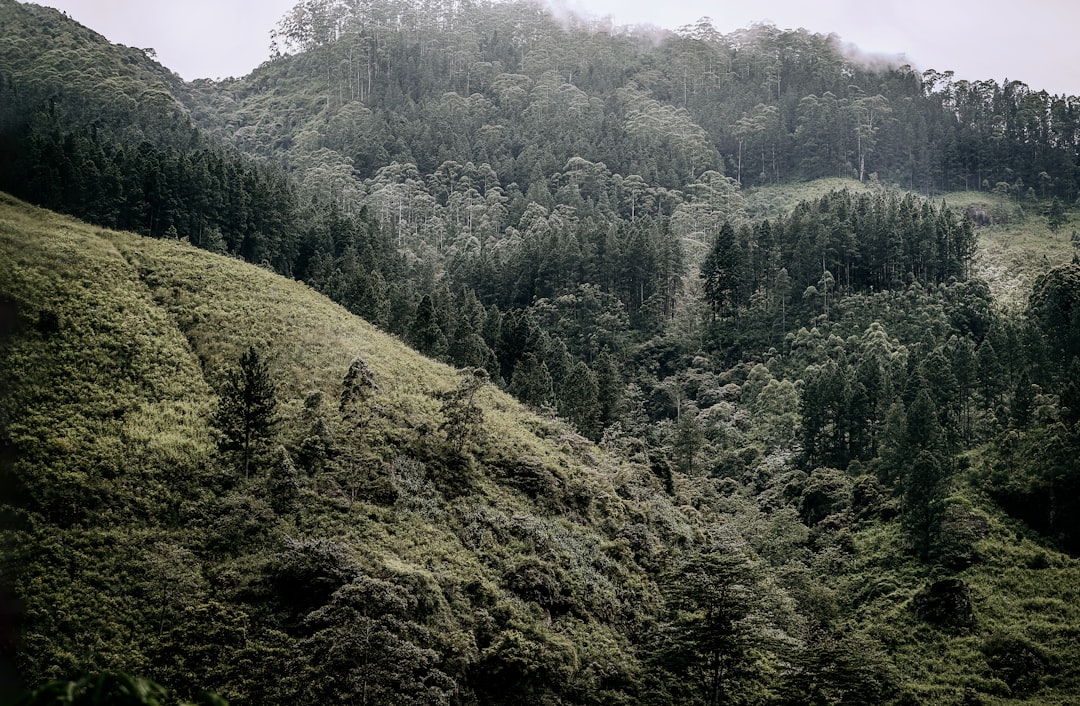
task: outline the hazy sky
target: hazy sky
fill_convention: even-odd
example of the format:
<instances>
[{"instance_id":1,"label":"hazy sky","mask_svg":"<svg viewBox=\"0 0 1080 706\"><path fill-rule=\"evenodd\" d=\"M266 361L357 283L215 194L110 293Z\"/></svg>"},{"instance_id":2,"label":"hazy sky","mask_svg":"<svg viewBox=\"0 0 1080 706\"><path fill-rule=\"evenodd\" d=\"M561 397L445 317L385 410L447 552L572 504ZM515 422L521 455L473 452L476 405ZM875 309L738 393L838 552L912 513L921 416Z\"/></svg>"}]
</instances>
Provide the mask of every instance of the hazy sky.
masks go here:
<instances>
[{"instance_id":1,"label":"hazy sky","mask_svg":"<svg viewBox=\"0 0 1080 706\"><path fill-rule=\"evenodd\" d=\"M960 79L1020 79L1036 90L1080 95L1080 2L1071 0L822 0L554 0L558 6L584 14L612 17L616 24L650 24L670 30L708 16L719 31L727 33L758 21L769 21L783 29L801 27L816 32L832 34L868 53L902 57L916 69L954 70ZM73 18L117 43L157 49L159 61L185 78L243 76L268 58L269 33L295 0L40 0L44 4L67 11Z\"/></svg>"}]
</instances>

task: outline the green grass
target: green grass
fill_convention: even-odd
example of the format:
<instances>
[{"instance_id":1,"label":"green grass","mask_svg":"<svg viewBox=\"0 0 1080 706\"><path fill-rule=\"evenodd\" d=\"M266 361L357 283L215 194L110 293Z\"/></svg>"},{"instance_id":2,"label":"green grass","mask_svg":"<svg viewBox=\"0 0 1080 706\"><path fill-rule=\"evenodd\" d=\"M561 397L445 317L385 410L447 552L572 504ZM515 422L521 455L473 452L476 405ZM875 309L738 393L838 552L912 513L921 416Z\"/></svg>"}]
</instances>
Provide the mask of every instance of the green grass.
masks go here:
<instances>
[{"instance_id":1,"label":"green grass","mask_svg":"<svg viewBox=\"0 0 1080 706\"><path fill-rule=\"evenodd\" d=\"M849 190L855 193L870 192L879 187L853 179L845 178L823 178L802 182L796 182L772 186L750 188L744 191L747 213L751 219L780 217L790 213L796 205L804 201L816 201L832 191Z\"/></svg>"},{"instance_id":2,"label":"green grass","mask_svg":"<svg viewBox=\"0 0 1080 706\"><path fill-rule=\"evenodd\" d=\"M18 594L25 600L28 628L21 666L38 677L67 677L80 670L118 668L145 674L153 665L161 616L196 631L201 608L222 609L244 626L252 650L280 646L281 634L264 634L241 597L254 590L283 537L333 539L368 574L423 589L434 596L447 640L474 657L477 607L541 636L551 650L572 649L584 657L572 678L586 680L589 664L615 664L632 672L634 651L617 625L658 615L656 582L635 561L623 529L644 526L658 565L720 528L768 555L788 553L813 595L834 596L841 620L885 646L906 691L917 702L958 703L972 689L989 703L1063 703L1080 691L1080 562L1040 545L980 496L969 481L955 490L990 521L991 533L977 545L979 563L954 573L971 586L975 627L952 632L921 623L912 610L913 597L936 573L911 558L895 520L855 528L850 561L808 558L807 534L789 509L783 549L769 530L780 514L767 514L747 497L718 492L716 479L678 476L675 499L666 495L647 468L611 457L557 421L537 416L492 386L478 395L486 417L482 437L468 445L472 482L466 493L447 492L441 483L439 394L457 384L456 370L425 358L296 281L185 245L97 229L0 195L0 294L19 305L17 334L1 348L5 389L0 414L19 459L8 473L18 480L16 501L26 524L6 533ZM390 503L343 496L327 478L305 478L297 516L275 519L240 550L214 548L213 533L246 518L222 511L236 492L225 486L210 424L221 374L252 343L266 350L279 391L286 444L303 432L303 400L319 390L333 410L348 364L359 354L374 371L379 388L358 459L403 492ZM1036 645L1050 657L1050 667L1033 692L1013 697L987 661L983 647L997 635ZM573 609L553 619L508 586L516 575L551 577ZM1032 241L1002 237L1002 252L1019 259L1022 246L1058 253L1034 217L1014 225ZM153 559L162 543L191 558L192 566L164 567ZM816 183L773 193L768 200L775 209L804 188L828 190L835 184ZM175 580L190 585L191 595L174 594L163 604L154 597ZM206 685L227 692L235 682L210 675ZM257 493L257 484L232 481L241 493Z\"/></svg>"},{"instance_id":3,"label":"green grass","mask_svg":"<svg viewBox=\"0 0 1080 706\"><path fill-rule=\"evenodd\" d=\"M616 483L653 484L650 473L632 473L557 421L540 418L492 386L477 395L486 417L482 437L469 445L473 478L467 495L455 498L438 491L441 419L439 394L457 385L457 370L426 358L303 285L253 266L173 242L102 230L0 196L0 294L19 303L20 330L1 350L6 394L0 409L18 459L11 471L21 489L16 498L27 527L7 533L6 541L22 549L7 560L28 614L24 671L40 679L96 669L148 670L157 637L139 626L158 623L153 584L138 573L160 541L194 552L201 573L221 578L202 587L227 602L231 584L247 585L270 555L280 550L281 536L330 538L344 546L369 574L430 583L447 599L458 631L471 624L473 607L462 595L464 585L479 586L502 606L521 603L504 584L514 567L541 553L593 634L612 646L624 643L609 615L654 602L645 574L620 552L614 560L604 550L627 521L645 516L642 509L616 492ZM363 496L349 500L326 477L304 480L301 511L293 520L279 519L237 548L215 548L214 534L250 520L248 509L228 515L228 504L238 492L253 494L248 506L258 512L259 483L224 479L210 424L223 371L252 343L267 351L281 409L283 443L303 433L303 400L320 390L333 410L349 363L360 355L374 371L378 389L359 461L379 476L389 474L401 456L429 459L408 488L421 487L423 498L405 496L387 506ZM529 496L506 473L522 465L538 472L540 487ZM545 635L542 611L521 614ZM208 600L198 591L183 601ZM60 625L54 606L65 607ZM50 332L50 313L60 324Z\"/></svg>"}]
</instances>

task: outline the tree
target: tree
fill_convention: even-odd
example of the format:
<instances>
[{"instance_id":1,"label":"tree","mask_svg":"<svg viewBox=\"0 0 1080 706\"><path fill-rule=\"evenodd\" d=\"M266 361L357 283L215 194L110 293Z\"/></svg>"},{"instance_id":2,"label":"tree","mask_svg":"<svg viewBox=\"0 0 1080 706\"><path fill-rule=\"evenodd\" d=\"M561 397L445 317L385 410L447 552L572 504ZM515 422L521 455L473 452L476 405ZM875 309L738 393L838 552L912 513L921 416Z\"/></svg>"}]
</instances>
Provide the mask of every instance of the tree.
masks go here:
<instances>
[{"instance_id":1,"label":"tree","mask_svg":"<svg viewBox=\"0 0 1080 706\"><path fill-rule=\"evenodd\" d=\"M430 295L425 294L418 304L408 332L408 342L420 352L428 356L437 358L443 354L447 347L446 337L438 323L435 308Z\"/></svg>"},{"instance_id":2,"label":"tree","mask_svg":"<svg viewBox=\"0 0 1080 706\"><path fill-rule=\"evenodd\" d=\"M701 267L701 275L705 297L711 308L713 318L734 312L739 300L739 291L742 284L742 255L734 228L730 222L725 221Z\"/></svg>"},{"instance_id":3,"label":"tree","mask_svg":"<svg viewBox=\"0 0 1080 706\"><path fill-rule=\"evenodd\" d=\"M444 672L439 650L440 636L427 624L437 617L431 614L438 604L433 596L414 590L425 586L403 586L394 582L361 574L334 592L327 603L313 611L304 619L304 626L312 635L304 641L299 662L304 661L303 698L310 703L397 704L413 706L442 706L450 703L458 685Z\"/></svg>"},{"instance_id":4,"label":"tree","mask_svg":"<svg viewBox=\"0 0 1080 706\"><path fill-rule=\"evenodd\" d=\"M872 97L864 96L856 99L849 105L855 128L859 165L859 180L864 181L866 157L874 150L880 122L892 112L887 98L880 94Z\"/></svg>"},{"instance_id":5,"label":"tree","mask_svg":"<svg viewBox=\"0 0 1080 706\"><path fill-rule=\"evenodd\" d=\"M251 463L266 446L274 434L276 421L276 390L270 375L268 363L254 346L250 346L241 356L238 367L228 372L219 397L219 406L214 425L221 431L220 447L224 452L238 455L245 479L249 475Z\"/></svg>"},{"instance_id":6,"label":"tree","mask_svg":"<svg viewBox=\"0 0 1080 706\"><path fill-rule=\"evenodd\" d=\"M681 410L672 434L672 449L676 462L678 470L689 475L694 473L696 457L704 445L705 437L698 419L697 410L690 406Z\"/></svg>"},{"instance_id":7,"label":"tree","mask_svg":"<svg viewBox=\"0 0 1080 706\"><path fill-rule=\"evenodd\" d=\"M1047 220L1048 226L1052 232L1057 232L1067 222L1067 218L1064 207L1060 200L1055 196L1047 208Z\"/></svg>"},{"instance_id":8,"label":"tree","mask_svg":"<svg viewBox=\"0 0 1080 706\"><path fill-rule=\"evenodd\" d=\"M579 361L567 374L558 389L558 408L559 414L573 423L582 434L594 439L599 433L600 408L598 398L599 389L595 375L583 361Z\"/></svg>"},{"instance_id":9,"label":"tree","mask_svg":"<svg viewBox=\"0 0 1080 706\"><path fill-rule=\"evenodd\" d=\"M901 501L904 527L908 530L913 545L920 559L925 562L929 558L932 540L942 516L947 488L946 462L936 454L927 450L922 450L908 466L902 477L902 494Z\"/></svg>"},{"instance_id":10,"label":"tree","mask_svg":"<svg viewBox=\"0 0 1080 706\"><path fill-rule=\"evenodd\" d=\"M1029 313L1043 336L1052 359L1063 369L1080 348L1080 265L1075 262L1058 266L1039 276L1034 284L1029 303Z\"/></svg>"},{"instance_id":11,"label":"tree","mask_svg":"<svg viewBox=\"0 0 1080 706\"><path fill-rule=\"evenodd\" d=\"M460 454L467 440L476 436L481 431L484 416L483 410L475 401L476 393L489 382L487 371L479 367L470 371L462 371L460 383L455 389L439 395L443 402L440 410L445 420L438 428L445 433L447 442Z\"/></svg>"},{"instance_id":12,"label":"tree","mask_svg":"<svg viewBox=\"0 0 1080 706\"><path fill-rule=\"evenodd\" d=\"M909 533L914 547L920 559L924 562L929 558L932 540L939 523L948 489L948 460L941 455L942 432L933 400L925 387L919 390L906 415L906 424L898 457L901 464L901 507L903 524Z\"/></svg>"},{"instance_id":13,"label":"tree","mask_svg":"<svg viewBox=\"0 0 1080 706\"><path fill-rule=\"evenodd\" d=\"M369 412L368 403L372 395L380 389L375 381L374 372L361 357L357 356L351 363L342 383L342 389L339 399L339 411L343 420L357 426L362 426Z\"/></svg>"},{"instance_id":14,"label":"tree","mask_svg":"<svg viewBox=\"0 0 1080 706\"><path fill-rule=\"evenodd\" d=\"M527 352L518 361L514 368L509 387L509 391L520 400L538 409L551 403L553 396L553 382L546 363L538 360L535 354Z\"/></svg>"},{"instance_id":15,"label":"tree","mask_svg":"<svg viewBox=\"0 0 1080 706\"><path fill-rule=\"evenodd\" d=\"M133 677L120 672L105 672L85 675L74 681L55 680L22 694L13 702L19 706L160 706L166 703L173 703L168 689L153 681L142 677ZM200 693L196 701L187 706L227 706L227 702L216 694L204 691Z\"/></svg>"},{"instance_id":16,"label":"tree","mask_svg":"<svg viewBox=\"0 0 1080 706\"><path fill-rule=\"evenodd\" d=\"M888 703L897 695L896 672L883 648L869 638L857 632L842 634L820 631L810 635L804 648L798 652L789 671L780 686L780 703L785 705L822 704L837 706Z\"/></svg>"},{"instance_id":17,"label":"tree","mask_svg":"<svg viewBox=\"0 0 1080 706\"><path fill-rule=\"evenodd\" d=\"M279 447L277 459L271 468L267 486L270 507L279 515L286 515L294 513L297 509L300 489L299 476L290 456L284 447Z\"/></svg>"},{"instance_id":18,"label":"tree","mask_svg":"<svg viewBox=\"0 0 1080 706\"><path fill-rule=\"evenodd\" d=\"M761 645L751 626L765 615L765 603L757 567L744 557L717 549L708 549L693 554L681 562L661 583L667 612L654 643L654 659L670 676L673 690L688 690L693 702L713 706L746 702L762 672L757 663L757 652Z\"/></svg>"}]
</instances>

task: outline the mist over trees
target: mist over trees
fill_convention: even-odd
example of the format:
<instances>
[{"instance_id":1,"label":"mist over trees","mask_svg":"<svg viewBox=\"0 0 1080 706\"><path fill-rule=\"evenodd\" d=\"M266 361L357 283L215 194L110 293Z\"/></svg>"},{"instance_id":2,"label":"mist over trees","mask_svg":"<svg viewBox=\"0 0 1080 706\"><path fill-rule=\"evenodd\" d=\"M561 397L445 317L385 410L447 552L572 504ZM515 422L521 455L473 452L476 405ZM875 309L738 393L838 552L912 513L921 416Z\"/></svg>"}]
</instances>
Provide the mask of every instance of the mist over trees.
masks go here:
<instances>
[{"instance_id":1,"label":"mist over trees","mask_svg":"<svg viewBox=\"0 0 1080 706\"><path fill-rule=\"evenodd\" d=\"M539 3L303 0L280 20L268 61L245 78L184 83L141 50L117 46L45 7L0 4L0 190L95 225L42 234L9 198L0 294L13 311L12 344L1 345L0 474L12 480L13 545L16 588L31 601L25 645L6 647L32 681L117 669L147 674L192 699L206 686L240 704L321 701L436 704L973 703L1063 699L1077 690L1076 607L1061 593L1076 583L1080 433L1080 278L1076 261L1043 259L1010 302L997 297L980 254L980 236L1015 220L1064 243L1079 192L1080 103L1011 81L959 81L949 72L859 63L827 36L760 25L722 35L708 19L668 32L556 17ZM239 259L305 283L289 294ZM36 274L48 260L63 274L53 292ZM100 228L191 244L229 260ZM74 638L41 602L68 606ZM362 327L311 289L397 338ZM959 190L978 207L952 209L942 197ZM47 373L47 395L26 372L33 364ZM459 369L451 374L402 346ZM106 600L113 622L90 609Z\"/></svg>"}]
</instances>

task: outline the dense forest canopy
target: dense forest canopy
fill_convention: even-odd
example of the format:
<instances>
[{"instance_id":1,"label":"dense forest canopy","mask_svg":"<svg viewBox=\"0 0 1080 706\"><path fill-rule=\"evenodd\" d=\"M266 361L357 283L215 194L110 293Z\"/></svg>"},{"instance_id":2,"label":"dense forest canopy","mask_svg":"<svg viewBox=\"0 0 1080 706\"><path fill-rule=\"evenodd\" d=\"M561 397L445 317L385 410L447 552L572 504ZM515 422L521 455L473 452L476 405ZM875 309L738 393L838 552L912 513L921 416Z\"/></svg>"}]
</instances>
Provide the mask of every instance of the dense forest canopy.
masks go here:
<instances>
[{"instance_id":1,"label":"dense forest canopy","mask_svg":"<svg viewBox=\"0 0 1080 706\"><path fill-rule=\"evenodd\" d=\"M0 1L0 190L93 224L76 224L4 197L0 207L0 303L8 312L0 359L0 474L7 485L4 574L26 607L22 641L2 646L29 683L55 679L38 697L117 687L163 697L151 682L111 673L145 674L193 700L205 686L239 704L334 701L420 704L1049 703L1077 693L1080 406L1080 276L1066 227L1079 192L1079 99L1033 91L1019 81L957 81L951 72L862 64L827 36L760 25L723 35L707 20L669 32L558 18L539 3L302 0L279 23L268 60L246 78L185 83L142 50L116 46L48 8ZM1012 299L995 298L993 239L1041 243Z\"/></svg>"}]
</instances>

